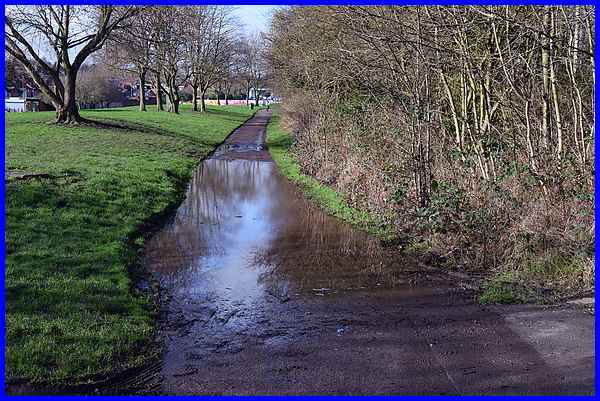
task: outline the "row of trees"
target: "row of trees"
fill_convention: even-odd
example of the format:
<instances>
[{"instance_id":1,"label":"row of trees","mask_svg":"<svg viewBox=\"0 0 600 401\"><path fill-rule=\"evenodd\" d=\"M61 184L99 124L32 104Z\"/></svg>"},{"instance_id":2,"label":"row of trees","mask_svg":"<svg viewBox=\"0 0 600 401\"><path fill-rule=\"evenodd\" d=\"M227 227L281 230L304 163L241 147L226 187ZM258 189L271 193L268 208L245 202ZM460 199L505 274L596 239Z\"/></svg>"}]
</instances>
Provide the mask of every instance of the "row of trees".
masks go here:
<instances>
[{"instance_id":1,"label":"row of trees","mask_svg":"<svg viewBox=\"0 0 600 401\"><path fill-rule=\"evenodd\" d=\"M286 119L297 135L296 150L306 170L337 186L356 204L406 224L420 220L430 228L448 212L448 224L441 224L439 229L451 232L450 223L460 231L469 225L462 219L486 215L482 223L473 223L472 230L489 246L491 238L506 238L511 227L528 238L540 238L548 246L548 232L578 222L579 228L565 228L575 237L588 239L589 224L570 212L539 219L553 226L540 226L523 233L530 212L541 198L545 200L544 214L560 205L568 210L583 198L588 206L593 186L594 100L594 7L475 6L371 7L349 6L343 7L295 7L279 11L274 17L270 43L274 79L286 101ZM411 217L397 217L397 210L415 212ZM464 242L474 244L477 240L471 235ZM461 237L454 231L448 241ZM563 234L559 242L570 236Z\"/></svg>"},{"instance_id":2,"label":"row of trees","mask_svg":"<svg viewBox=\"0 0 600 401\"><path fill-rule=\"evenodd\" d=\"M65 123L80 122L76 98L77 75L92 54L96 53L96 58L122 74L133 75L139 82L140 111L146 111L145 94L146 83L151 83L156 94L158 110L162 110L166 101L168 111L178 113L181 100L180 88L185 85L192 86L194 111L206 111L204 100L209 88L214 87L225 92L226 103L233 84L243 82L247 96L251 87L259 87L265 79L265 66L261 36L246 37L240 33L239 22L232 16L232 8L221 6L192 6L186 7L164 6L15 6L7 7L5 13L5 46L7 53L21 63L44 94L57 109L57 122Z\"/></svg>"},{"instance_id":3,"label":"row of trees","mask_svg":"<svg viewBox=\"0 0 600 401\"><path fill-rule=\"evenodd\" d=\"M348 7L297 9L278 12L274 26L273 51L274 71L283 90L290 92L298 89L345 96L377 97L380 101L388 101L399 108L398 118L405 118L412 133L417 186L423 203L427 203L431 157L431 137L434 133L448 139L462 160L473 160L473 174L487 180L498 178L499 160L524 150L533 172L556 160L571 159L583 168L589 160L594 132L594 33L593 8L585 7Z\"/></svg>"}]
</instances>

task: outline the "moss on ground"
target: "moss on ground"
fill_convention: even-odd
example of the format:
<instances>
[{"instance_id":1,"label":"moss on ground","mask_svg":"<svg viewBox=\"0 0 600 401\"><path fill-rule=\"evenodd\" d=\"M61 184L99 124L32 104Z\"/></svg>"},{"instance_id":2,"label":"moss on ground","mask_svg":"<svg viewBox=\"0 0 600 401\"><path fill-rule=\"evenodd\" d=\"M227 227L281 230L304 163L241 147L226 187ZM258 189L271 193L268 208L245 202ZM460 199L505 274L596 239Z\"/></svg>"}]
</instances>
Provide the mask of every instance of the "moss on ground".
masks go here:
<instances>
[{"instance_id":1,"label":"moss on ground","mask_svg":"<svg viewBox=\"0 0 600 401\"><path fill-rule=\"evenodd\" d=\"M542 255L535 255L527 254L518 261L515 261L516 265L511 269L507 267L486 281L482 288L483 292L479 298L479 302L485 304L500 304L534 302L539 303L556 303L565 298L571 297L580 292L587 292L580 284L586 280L584 276L591 273L591 262L585 259L585 255L565 255L555 251Z\"/></svg>"}]
</instances>

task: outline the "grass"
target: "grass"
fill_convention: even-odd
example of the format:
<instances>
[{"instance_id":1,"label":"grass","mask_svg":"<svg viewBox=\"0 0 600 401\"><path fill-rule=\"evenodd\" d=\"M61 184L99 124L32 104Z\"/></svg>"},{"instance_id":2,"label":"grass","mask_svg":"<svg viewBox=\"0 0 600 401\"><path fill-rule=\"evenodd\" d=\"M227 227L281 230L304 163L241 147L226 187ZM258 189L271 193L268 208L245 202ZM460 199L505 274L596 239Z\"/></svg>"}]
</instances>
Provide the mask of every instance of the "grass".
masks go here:
<instances>
[{"instance_id":1,"label":"grass","mask_svg":"<svg viewBox=\"0 0 600 401\"><path fill-rule=\"evenodd\" d=\"M526 302L527 295L523 291L525 287L517 285L512 274L507 273L497 275L484 283L483 288L483 292L479 297L479 303L484 304L509 304L522 303Z\"/></svg>"},{"instance_id":2,"label":"grass","mask_svg":"<svg viewBox=\"0 0 600 401\"><path fill-rule=\"evenodd\" d=\"M392 228L382 223L367 213L350 207L341 194L314 178L302 172L300 165L293 155L293 139L284 129L281 125L281 119L278 108L274 107L273 116L267 130L269 151L283 175L299 186L306 196L315 202L328 213L359 228L363 229L385 240L392 240L394 236ZM542 264L539 259L533 258L518 269L519 273L513 272L502 272L488 279L482 286L482 292L478 300L481 304L509 304L531 302L550 302L560 294L545 294L543 286L532 287L531 283L552 282L572 287L577 284L571 282L567 283L567 279L578 278L584 274L582 267L583 263L575 264L569 263L569 259L554 257L545 259ZM405 252L418 254L425 253L431 249L431 245L425 241L414 241L405 248Z\"/></svg>"},{"instance_id":3,"label":"grass","mask_svg":"<svg viewBox=\"0 0 600 401\"><path fill-rule=\"evenodd\" d=\"M533 302L538 303L555 303L581 289L586 274L591 274L591 262L581 255L562 255L556 251L541 255L526 255L514 269L499 272L484 284L482 293L478 301L483 304L501 304ZM590 266L590 271L586 271L586 266Z\"/></svg>"},{"instance_id":4,"label":"grass","mask_svg":"<svg viewBox=\"0 0 600 401\"><path fill-rule=\"evenodd\" d=\"M281 117L279 107L275 104L271 121L267 128L267 143L269 150L281 173L291 181L300 187L304 194L328 213L360 229L364 230L385 240L391 240L394 236L392 228L368 213L349 206L343 196L330 187L322 183L313 177L303 173L299 164L292 154L293 139L281 125Z\"/></svg>"},{"instance_id":5,"label":"grass","mask_svg":"<svg viewBox=\"0 0 600 401\"><path fill-rule=\"evenodd\" d=\"M139 364L145 359L143 352L153 335L153 312L149 298L134 291L128 269L136 263L138 249L143 245L141 226L151 218L178 204L195 165L208 152L251 115L252 111L240 106L209 107L207 114L194 113L184 106L181 115L152 111L142 113L133 108L87 111L81 113L86 118L125 125L130 129L111 129L88 126L67 127L50 124L54 113L7 113L5 135L6 169L50 174L50 178L6 181L6 264L5 268L6 306L6 377L7 381L24 380L30 382L77 381Z\"/></svg>"}]
</instances>

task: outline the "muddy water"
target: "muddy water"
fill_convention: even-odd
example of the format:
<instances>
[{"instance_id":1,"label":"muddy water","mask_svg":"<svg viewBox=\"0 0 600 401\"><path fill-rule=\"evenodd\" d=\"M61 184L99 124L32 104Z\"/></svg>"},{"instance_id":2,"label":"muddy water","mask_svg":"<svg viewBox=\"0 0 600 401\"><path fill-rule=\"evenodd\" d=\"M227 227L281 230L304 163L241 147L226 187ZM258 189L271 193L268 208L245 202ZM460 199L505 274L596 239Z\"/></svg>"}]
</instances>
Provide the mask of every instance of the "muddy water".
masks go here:
<instances>
[{"instance_id":1,"label":"muddy water","mask_svg":"<svg viewBox=\"0 0 600 401\"><path fill-rule=\"evenodd\" d=\"M265 127L270 117L264 110L236 132L196 170L185 199L171 222L147 244L145 263L159 281L163 295L161 337L164 343L161 392L175 394L296 394L300 393L371 394L513 392L559 392L558 380L534 351L508 330L496 315L473 304L471 295L460 292L446 276L431 269L419 268L382 247L377 240L322 213L304 198L278 172L264 145Z\"/></svg>"}]
</instances>

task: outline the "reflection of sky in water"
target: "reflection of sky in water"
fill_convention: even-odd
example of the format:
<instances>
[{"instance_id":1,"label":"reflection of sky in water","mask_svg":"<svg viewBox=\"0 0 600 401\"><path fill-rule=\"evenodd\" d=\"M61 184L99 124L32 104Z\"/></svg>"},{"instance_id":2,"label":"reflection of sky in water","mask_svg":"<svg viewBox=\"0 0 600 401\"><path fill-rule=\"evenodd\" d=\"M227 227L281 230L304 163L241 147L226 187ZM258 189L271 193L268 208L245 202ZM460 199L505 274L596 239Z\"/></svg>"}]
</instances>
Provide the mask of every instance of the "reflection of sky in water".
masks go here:
<instances>
[{"instance_id":1,"label":"reflection of sky in water","mask_svg":"<svg viewBox=\"0 0 600 401\"><path fill-rule=\"evenodd\" d=\"M296 189L278 173L274 163L258 161L209 159L197 169L185 200L180 207L173 222L151 240L146 249L146 266L158 276L161 286L180 299L190 298L219 300L223 302L251 302L265 293L281 298L287 298L288 290L295 293L323 287L341 289L359 288L394 282L392 265L398 265L397 260L388 259L376 240L326 215L297 193Z\"/></svg>"},{"instance_id":2,"label":"reflection of sky in water","mask_svg":"<svg viewBox=\"0 0 600 401\"><path fill-rule=\"evenodd\" d=\"M257 249L268 247L274 234L273 222L269 219L272 199L267 183L272 180L274 164L254 161L229 161L212 159L204 162L195 175L185 200L172 223L153 238L148 247L149 263L158 276L163 288L168 288L175 297L204 297L224 303L253 302L263 293L259 279L260 269L253 266L253 255Z\"/></svg>"}]
</instances>

